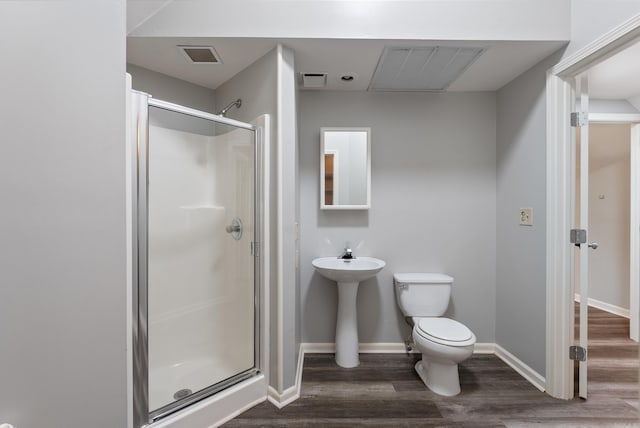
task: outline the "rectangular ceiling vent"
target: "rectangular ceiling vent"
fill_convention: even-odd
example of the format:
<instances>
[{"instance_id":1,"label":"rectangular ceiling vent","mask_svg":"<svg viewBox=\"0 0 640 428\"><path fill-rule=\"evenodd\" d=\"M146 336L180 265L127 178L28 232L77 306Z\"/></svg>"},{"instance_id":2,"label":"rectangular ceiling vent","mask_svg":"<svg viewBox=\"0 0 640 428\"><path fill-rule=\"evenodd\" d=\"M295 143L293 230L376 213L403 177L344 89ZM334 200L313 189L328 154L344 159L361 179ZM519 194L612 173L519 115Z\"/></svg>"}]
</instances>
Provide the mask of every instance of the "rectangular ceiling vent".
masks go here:
<instances>
[{"instance_id":1,"label":"rectangular ceiling vent","mask_svg":"<svg viewBox=\"0 0 640 428\"><path fill-rule=\"evenodd\" d=\"M373 91L444 91L484 52L484 48L472 47L432 46L428 47L385 47L382 53L370 84L368 90Z\"/></svg>"},{"instance_id":2,"label":"rectangular ceiling vent","mask_svg":"<svg viewBox=\"0 0 640 428\"><path fill-rule=\"evenodd\" d=\"M327 83L327 73L301 73L301 82L303 88L311 89L315 89L324 88Z\"/></svg>"},{"instance_id":3,"label":"rectangular ceiling vent","mask_svg":"<svg viewBox=\"0 0 640 428\"><path fill-rule=\"evenodd\" d=\"M194 64L221 64L222 62L219 56L213 47L209 46L178 46L178 48L183 54L187 60Z\"/></svg>"}]
</instances>

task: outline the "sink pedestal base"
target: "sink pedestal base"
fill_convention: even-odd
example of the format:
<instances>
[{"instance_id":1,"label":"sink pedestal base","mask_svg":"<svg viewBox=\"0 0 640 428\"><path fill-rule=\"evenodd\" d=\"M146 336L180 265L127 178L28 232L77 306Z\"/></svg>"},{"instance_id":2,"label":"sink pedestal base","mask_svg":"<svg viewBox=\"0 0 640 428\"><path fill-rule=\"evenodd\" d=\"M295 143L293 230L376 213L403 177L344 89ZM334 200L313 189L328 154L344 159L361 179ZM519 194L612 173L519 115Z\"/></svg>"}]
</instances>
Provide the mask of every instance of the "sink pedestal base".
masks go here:
<instances>
[{"instance_id":1,"label":"sink pedestal base","mask_svg":"<svg viewBox=\"0 0 640 428\"><path fill-rule=\"evenodd\" d=\"M335 343L336 362L339 366L347 368L357 367L359 363L358 346L357 315L356 300L359 283L373 277L384 268L386 262L370 257L361 257L350 259L344 259L333 257L322 257L313 260L312 264L318 273L326 278L337 282L338 292L338 304Z\"/></svg>"},{"instance_id":2,"label":"sink pedestal base","mask_svg":"<svg viewBox=\"0 0 640 428\"><path fill-rule=\"evenodd\" d=\"M357 367L359 365L357 319L357 309L356 300L359 282L338 282L338 305L335 343L336 349L336 362L339 366L347 368Z\"/></svg>"}]
</instances>

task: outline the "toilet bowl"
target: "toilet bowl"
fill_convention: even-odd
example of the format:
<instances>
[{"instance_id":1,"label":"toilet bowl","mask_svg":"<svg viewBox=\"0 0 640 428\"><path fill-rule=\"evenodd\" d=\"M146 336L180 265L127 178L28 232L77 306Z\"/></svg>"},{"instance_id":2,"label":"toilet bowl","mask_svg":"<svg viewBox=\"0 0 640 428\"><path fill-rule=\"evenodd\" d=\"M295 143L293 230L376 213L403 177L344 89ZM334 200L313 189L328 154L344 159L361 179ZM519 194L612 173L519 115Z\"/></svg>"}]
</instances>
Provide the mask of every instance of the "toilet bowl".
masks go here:
<instances>
[{"instance_id":1,"label":"toilet bowl","mask_svg":"<svg viewBox=\"0 0 640 428\"><path fill-rule=\"evenodd\" d=\"M458 369L458 364L467 359L472 355L476 338L474 334L464 325L452 319L436 317L415 317L412 337L416 348L422 355L422 359L416 363L415 370L425 385L435 393L445 396L454 396L461 393Z\"/></svg>"},{"instance_id":2,"label":"toilet bowl","mask_svg":"<svg viewBox=\"0 0 640 428\"><path fill-rule=\"evenodd\" d=\"M461 393L458 369L458 364L467 359L472 355L476 338L472 331L463 324L452 319L442 317L448 306L453 278L447 275L432 273L394 273L394 283L397 302L405 317L413 323L412 338L417 350L421 352L422 358L415 366L415 370L426 386L435 393L446 396L453 396Z\"/></svg>"}]
</instances>

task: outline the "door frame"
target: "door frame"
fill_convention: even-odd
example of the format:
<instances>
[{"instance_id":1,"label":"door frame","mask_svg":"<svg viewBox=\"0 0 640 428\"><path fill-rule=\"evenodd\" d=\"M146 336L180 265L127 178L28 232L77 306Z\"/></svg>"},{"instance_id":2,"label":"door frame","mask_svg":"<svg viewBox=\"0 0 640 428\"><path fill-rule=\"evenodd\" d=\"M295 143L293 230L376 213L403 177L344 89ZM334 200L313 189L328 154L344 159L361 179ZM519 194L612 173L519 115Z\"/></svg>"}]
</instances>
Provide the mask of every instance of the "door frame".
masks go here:
<instances>
[{"instance_id":1,"label":"door frame","mask_svg":"<svg viewBox=\"0 0 640 428\"><path fill-rule=\"evenodd\" d=\"M547 122L547 139L546 143L547 157L547 205L546 304L546 390L553 398L570 399L574 397L573 361L568 358L568 349L574 342L574 298L571 278L573 249L569 242L569 231L574 223L572 200L574 191L572 173L575 160L571 152L572 133L570 125L570 114L575 107L575 95L570 81L582 72L624 49L630 44L640 39L640 14L621 24L578 51L561 61L547 72L546 92Z\"/></svg>"}]
</instances>

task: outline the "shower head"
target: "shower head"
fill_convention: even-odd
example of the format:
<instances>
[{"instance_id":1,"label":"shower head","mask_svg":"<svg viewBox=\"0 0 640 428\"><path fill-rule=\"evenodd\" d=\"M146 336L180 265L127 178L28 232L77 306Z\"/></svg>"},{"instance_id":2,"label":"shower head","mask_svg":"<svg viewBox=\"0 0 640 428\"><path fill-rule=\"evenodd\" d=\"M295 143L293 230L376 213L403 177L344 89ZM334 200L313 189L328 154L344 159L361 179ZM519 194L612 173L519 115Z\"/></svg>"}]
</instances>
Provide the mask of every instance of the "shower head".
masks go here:
<instances>
[{"instance_id":1,"label":"shower head","mask_svg":"<svg viewBox=\"0 0 640 428\"><path fill-rule=\"evenodd\" d=\"M229 104L225 107L218 113L217 114L224 117L229 110L233 107L240 108L242 104L242 100L241 99L237 99Z\"/></svg>"}]
</instances>

